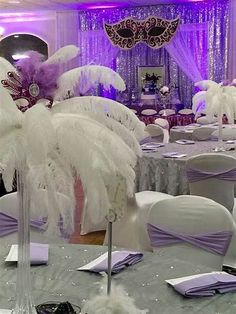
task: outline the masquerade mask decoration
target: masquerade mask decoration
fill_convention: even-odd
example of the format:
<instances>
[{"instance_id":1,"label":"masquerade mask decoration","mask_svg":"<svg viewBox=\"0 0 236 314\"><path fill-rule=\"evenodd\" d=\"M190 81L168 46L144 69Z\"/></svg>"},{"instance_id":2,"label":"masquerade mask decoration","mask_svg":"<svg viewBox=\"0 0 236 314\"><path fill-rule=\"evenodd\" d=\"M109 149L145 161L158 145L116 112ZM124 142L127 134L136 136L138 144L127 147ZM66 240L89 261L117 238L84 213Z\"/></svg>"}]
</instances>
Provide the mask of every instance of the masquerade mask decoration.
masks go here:
<instances>
[{"instance_id":1,"label":"masquerade mask decoration","mask_svg":"<svg viewBox=\"0 0 236 314\"><path fill-rule=\"evenodd\" d=\"M180 22L180 18L173 20L167 20L160 18L154 17L150 17L144 20L135 20L132 18L128 18L121 21L115 24L111 25L105 23L104 27L108 37L113 44L113 45L118 46L122 49L127 50L133 48L137 43L142 42L147 44L151 48L159 48L163 46L169 42L175 34L178 28Z\"/></svg>"}]
</instances>

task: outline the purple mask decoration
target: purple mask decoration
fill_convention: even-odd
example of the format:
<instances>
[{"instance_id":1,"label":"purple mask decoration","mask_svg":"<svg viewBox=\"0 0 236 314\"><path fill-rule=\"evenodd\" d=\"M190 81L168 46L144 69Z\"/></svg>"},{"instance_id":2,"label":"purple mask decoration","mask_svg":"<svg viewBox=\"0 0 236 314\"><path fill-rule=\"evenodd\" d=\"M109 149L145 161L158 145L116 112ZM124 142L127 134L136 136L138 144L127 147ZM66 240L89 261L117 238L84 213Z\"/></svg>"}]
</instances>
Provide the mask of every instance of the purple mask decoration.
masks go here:
<instances>
[{"instance_id":1,"label":"purple mask decoration","mask_svg":"<svg viewBox=\"0 0 236 314\"><path fill-rule=\"evenodd\" d=\"M149 47L154 48L159 48L163 46L169 42L175 34L178 28L180 22L180 18L173 20L166 20L161 18L153 17L149 17L144 20L135 20L130 17L112 25L104 23L104 27L106 32L113 45L118 46L122 49L127 50L133 48L137 43L141 42L146 43Z\"/></svg>"},{"instance_id":2,"label":"purple mask decoration","mask_svg":"<svg viewBox=\"0 0 236 314\"><path fill-rule=\"evenodd\" d=\"M42 55L33 51L28 54L29 58L21 60L17 63L16 72L7 72L7 78L1 81L3 87L8 89L14 101L16 101L18 108L23 112L36 104L38 100L45 99L49 101L47 105L48 107L52 107L54 93L57 88L57 82L59 75L59 64L49 64L43 63ZM22 104L22 100L24 100L24 104Z\"/></svg>"}]
</instances>

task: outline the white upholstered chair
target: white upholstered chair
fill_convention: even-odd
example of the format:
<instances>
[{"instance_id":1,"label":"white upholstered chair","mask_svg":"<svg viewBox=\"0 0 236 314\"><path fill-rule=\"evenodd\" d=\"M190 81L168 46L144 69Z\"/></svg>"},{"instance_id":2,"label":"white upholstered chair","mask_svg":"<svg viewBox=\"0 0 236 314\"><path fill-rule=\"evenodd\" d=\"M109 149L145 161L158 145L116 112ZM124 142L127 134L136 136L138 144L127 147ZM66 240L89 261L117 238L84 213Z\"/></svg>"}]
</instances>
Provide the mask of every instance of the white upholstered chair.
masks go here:
<instances>
[{"instance_id":1,"label":"white upholstered chair","mask_svg":"<svg viewBox=\"0 0 236 314\"><path fill-rule=\"evenodd\" d=\"M186 195L160 201L156 203L151 207L147 221L152 226L148 226L151 235L153 251L170 258L184 260L197 265L204 265L220 271L222 266L225 252L231 240L231 236L235 234L235 226L232 217L227 209L221 205L209 199L197 196ZM223 235L219 235L218 232L224 231L224 236L228 241L224 242L225 246L225 250L219 254L215 252L210 251L205 248L197 246L192 242L185 241L184 237L197 235L202 236L207 234L211 234L211 238L216 236L215 242L222 240ZM174 244L172 239L181 241ZM213 236L216 233L218 234Z\"/></svg>"},{"instance_id":2,"label":"white upholstered chair","mask_svg":"<svg viewBox=\"0 0 236 314\"><path fill-rule=\"evenodd\" d=\"M213 133L215 129L210 127L201 127L194 129L192 134L193 140L202 141L211 139L212 133Z\"/></svg>"},{"instance_id":3,"label":"white upholstered chair","mask_svg":"<svg viewBox=\"0 0 236 314\"><path fill-rule=\"evenodd\" d=\"M9 220L8 216L14 219L18 219L19 211L19 199L17 193L18 192L14 192L0 197L0 213L1 219L5 219ZM59 230L57 234L50 234L46 232L42 223L42 228L34 228L31 223L30 232L30 242L47 243L64 243L66 240L61 236ZM42 220L42 218L45 218L46 211L43 205L42 201L40 205L34 204L32 201L30 207L31 216L31 220L37 221L40 223ZM0 237L0 244L16 244L18 240L18 236L16 231ZM67 198L63 194L58 193L58 197L60 202L62 202L63 206L68 206ZM42 199L44 196L44 190L40 192ZM2 223L0 227L5 228Z\"/></svg>"},{"instance_id":4,"label":"white upholstered chair","mask_svg":"<svg viewBox=\"0 0 236 314\"><path fill-rule=\"evenodd\" d=\"M149 212L152 205L160 200L173 198L173 196L166 194L158 192L152 191L145 191L136 193L133 199L129 199L127 205L127 209L122 219L113 223L113 245L136 250L143 250L152 251L152 249L149 242L146 225ZM105 246L107 243L107 234L104 241Z\"/></svg>"},{"instance_id":5,"label":"white upholstered chair","mask_svg":"<svg viewBox=\"0 0 236 314\"><path fill-rule=\"evenodd\" d=\"M164 137L164 135L163 128L155 124L148 124L145 128L145 132L147 132L151 138L151 140L156 140L154 141L162 142Z\"/></svg>"},{"instance_id":6,"label":"white upholstered chair","mask_svg":"<svg viewBox=\"0 0 236 314\"><path fill-rule=\"evenodd\" d=\"M163 143L168 143L169 141L169 123L166 119L160 118L156 118L154 124L162 128L163 130Z\"/></svg>"},{"instance_id":7,"label":"white upholstered chair","mask_svg":"<svg viewBox=\"0 0 236 314\"><path fill-rule=\"evenodd\" d=\"M224 141L231 140L236 140L236 129L234 128L227 127L222 129L222 140L226 140ZM216 130L212 133L212 137L217 138L219 137L219 131L218 129Z\"/></svg>"},{"instance_id":8,"label":"white upholstered chair","mask_svg":"<svg viewBox=\"0 0 236 314\"><path fill-rule=\"evenodd\" d=\"M193 110L188 108L184 108L186 109L182 109L178 111L178 114L185 115L187 115L194 114Z\"/></svg>"},{"instance_id":9,"label":"white upholstered chair","mask_svg":"<svg viewBox=\"0 0 236 314\"><path fill-rule=\"evenodd\" d=\"M209 177L201 175L200 177L194 175L194 171L206 173L215 173L226 172L232 169L236 169L236 160L234 157L222 154L214 153L207 154L203 154L192 157L188 159L186 164L187 176L189 182L190 190L190 194L197 195L209 198L221 204L227 208L231 213L234 206L234 187L236 178L229 179L225 180L225 179L219 176L215 176ZM236 170L235 173L236 176Z\"/></svg>"},{"instance_id":10,"label":"white upholstered chair","mask_svg":"<svg viewBox=\"0 0 236 314\"><path fill-rule=\"evenodd\" d=\"M174 115L176 113L174 109L163 109L159 111L159 115L161 115L165 116Z\"/></svg>"},{"instance_id":11,"label":"white upholstered chair","mask_svg":"<svg viewBox=\"0 0 236 314\"><path fill-rule=\"evenodd\" d=\"M157 114L157 111L153 109L145 109L141 111L141 114L147 116L149 116Z\"/></svg>"},{"instance_id":12,"label":"white upholstered chair","mask_svg":"<svg viewBox=\"0 0 236 314\"><path fill-rule=\"evenodd\" d=\"M211 120L210 118L206 116L202 116L202 117L197 118L196 122L202 125L205 125L218 122L218 118L217 117L213 117Z\"/></svg>"}]
</instances>

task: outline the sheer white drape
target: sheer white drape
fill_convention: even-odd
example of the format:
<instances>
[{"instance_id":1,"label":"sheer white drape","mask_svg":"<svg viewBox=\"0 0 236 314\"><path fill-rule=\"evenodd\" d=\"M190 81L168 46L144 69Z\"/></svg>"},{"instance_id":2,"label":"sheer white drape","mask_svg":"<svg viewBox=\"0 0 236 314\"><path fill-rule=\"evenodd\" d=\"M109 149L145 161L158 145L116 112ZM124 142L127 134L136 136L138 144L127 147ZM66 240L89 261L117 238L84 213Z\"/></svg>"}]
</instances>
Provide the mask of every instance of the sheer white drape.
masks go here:
<instances>
[{"instance_id":1,"label":"sheer white drape","mask_svg":"<svg viewBox=\"0 0 236 314\"><path fill-rule=\"evenodd\" d=\"M208 75L208 36L208 27L206 22L201 24L186 24L181 26L176 34L172 40L169 44L165 46L166 49L170 55L176 62L183 72L194 82L201 81L199 80L207 79ZM202 51L202 54L199 54L199 51Z\"/></svg>"},{"instance_id":2,"label":"sheer white drape","mask_svg":"<svg viewBox=\"0 0 236 314\"><path fill-rule=\"evenodd\" d=\"M56 48L58 49L64 46L72 44L78 46L78 38L79 20L78 11L64 11L60 12L56 12L56 27L57 33ZM67 70L74 67L78 66L78 57L73 60L66 65L68 66L63 66L63 71Z\"/></svg>"},{"instance_id":3,"label":"sheer white drape","mask_svg":"<svg viewBox=\"0 0 236 314\"><path fill-rule=\"evenodd\" d=\"M230 6L229 15L230 13L229 20L229 29L228 48L228 72L227 79L231 80L236 78L236 1L234 0L230 0Z\"/></svg>"},{"instance_id":4,"label":"sheer white drape","mask_svg":"<svg viewBox=\"0 0 236 314\"><path fill-rule=\"evenodd\" d=\"M113 46L105 34L104 30L91 30L87 31L79 31L78 37L79 45L81 52L81 56L80 61L81 65L91 64L105 65L103 66L113 67L114 62L119 52L119 49Z\"/></svg>"}]
</instances>

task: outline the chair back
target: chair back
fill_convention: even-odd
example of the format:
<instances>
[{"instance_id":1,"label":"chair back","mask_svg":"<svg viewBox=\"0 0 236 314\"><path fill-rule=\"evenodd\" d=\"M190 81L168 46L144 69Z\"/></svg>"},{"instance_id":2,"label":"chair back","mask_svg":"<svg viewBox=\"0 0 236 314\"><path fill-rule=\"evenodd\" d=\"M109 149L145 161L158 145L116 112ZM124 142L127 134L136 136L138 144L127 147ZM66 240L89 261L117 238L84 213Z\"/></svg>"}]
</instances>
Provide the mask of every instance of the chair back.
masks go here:
<instances>
[{"instance_id":1,"label":"chair back","mask_svg":"<svg viewBox=\"0 0 236 314\"><path fill-rule=\"evenodd\" d=\"M169 122L165 119L161 118L157 118L156 120L155 118L155 125L156 125L162 128L163 132L163 143L169 143Z\"/></svg>"},{"instance_id":2,"label":"chair back","mask_svg":"<svg viewBox=\"0 0 236 314\"><path fill-rule=\"evenodd\" d=\"M187 160L186 167L187 178L188 178L190 189L190 195L197 195L209 198L221 204L227 208L231 213L234 205L234 186L236 178L236 171L234 173L234 169L236 170L236 159L230 156L222 154L214 153L210 153L208 154L203 154L192 157ZM194 175L193 171L198 172L198 174ZM193 178L195 175L196 179Z\"/></svg>"},{"instance_id":3,"label":"chair back","mask_svg":"<svg viewBox=\"0 0 236 314\"><path fill-rule=\"evenodd\" d=\"M145 127L145 131L150 135L151 139L151 140L155 140L159 142L162 142L163 140L163 134L164 136L163 128L155 124L149 124Z\"/></svg>"},{"instance_id":4,"label":"chair back","mask_svg":"<svg viewBox=\"0 0 236 314\"><path fill-rule=\"evenodd\" d=\"M209 199L197 196L192 196L186 195L160 201L153 205L149 211L148 224L148 230L154 252L156 252L170 258L184 260L197 265L204 265L216 269L221 270L224 257L226 253L232 237L235 232L234 223L231 215L223 206ZM154 228L154 230L150 229L150 225ZM219 242L220 246L218 247Z\"/></svg>"},{"instance_id":5,"label":"chair back","mask_svg":"<svg viewBox=\"0 0 236 314\"><path fill-rule=\"evenodd\" d=\"M227 127L225 128L223 128L222 133L222 140L226 140L224 141L231 140L236 140L236 130L235 128ZM215 130L212 134L212 137L219 138L219 129Z\"/></svg>"},{"instance_id":6,"label":"chair back","mask_svg":"<svg viewBox=\"0 0 236 314\"><path fill-rule=\"evenodd\" d=\"M211 120L210 118L206 116L201 116L203 117L199 117L196 121L198 123L202 125L205 125L218 122L218 118L217 117L213 117Z\"/></svg>"},{"instance_id":7,"label":"chair back","mask_svg":"<svg viewBox=\"0 0 236 314\"><path fill-rule=\"evenodd\" d=\"M157 113L157 111L153 109L145 109L141 111L141 114L147 116L156 115Z\"/></svg>"},{"instance_id":8,"label":"chair back","mask_svg":"<svg viewBox=\"0 0 236 314\"><path fill-rule=\"evenodd\" d=\"M178 111L178 114L185 115L189 115L192 114L190 115L194 114L193 110L188 108L184 108L186 109L182 109Z\"/></svg>"},{"instance_id":9,"label":"chair back","mask_svg":"<svg viewBox=\"0 0 236 314\"><path fill-rule=\"evenodd\" d=\"M192 134L193 140L202 141L208 140L212 137L211 136L215 129L210 127L201 127L194 129Z\"/></svg>"},{"instance_id":10,"label":"chair back","mask_svg":"<svg viewBox=\"0 0 236 314\"><path fill-rule=\"evenodd\" d=\"M165 116L174 115L176 113L174 109L163 109L159 111L159 114Z\"/></svg>"},{"instance_id":11,"label":"chair back","mask_svg":"<svg viewBox=\"0 0 236 314\"><path fill-rule=\"evenodd\" d=\"M17 192L6 194L0 198L0 242L2 245L7 244L16 244L18 237L17 231L18 227L19 207L19 200ZM49 243L64 243L65 239L59 234L49 234L46 232L46 224L45 226L46 218L46 211L43 205L44 201L41 202L41 204L34 204L31 200L30 205L30 217L31 221L30 226L30 242ZM58 198L63 207L68 205L70 202L65 202L66 198L63 194L58 193ZM44 193L40 193L42 199L44 197Z\"/></svg>"}]
</instances>

